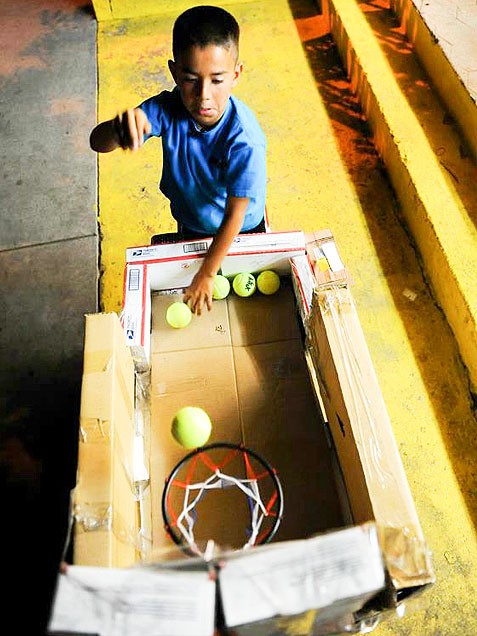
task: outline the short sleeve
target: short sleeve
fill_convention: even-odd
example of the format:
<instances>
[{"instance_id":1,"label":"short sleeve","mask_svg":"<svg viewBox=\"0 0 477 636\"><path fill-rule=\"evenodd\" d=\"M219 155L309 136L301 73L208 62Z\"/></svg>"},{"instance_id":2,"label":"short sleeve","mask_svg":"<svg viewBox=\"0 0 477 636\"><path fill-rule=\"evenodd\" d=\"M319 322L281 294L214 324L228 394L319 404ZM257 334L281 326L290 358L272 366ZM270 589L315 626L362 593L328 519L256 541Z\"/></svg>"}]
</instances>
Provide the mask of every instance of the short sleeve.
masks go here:
<instances>
[{"instance_id":1,"label":"short sleeve","mask_svg":"<svg viewBox=\"0 0 477 636\"><path fill-rule=\"evenodd\" d=\"M227 193L228 196L242 197L254 199L258 198L263 195L266 189L266 150L265 145L261 144L252 145L242 142L232 146L229 156L226 181Z\"/></svg>"},{"instance_id":2,"label":"short sleeve","mask_svg":"<svg viewBox=\"0 0 477 636\"><path fill-rule=\"evenodd\" d=\"M145 140L153 136L159 137L163 135L171 120L171 111L173 107L173 95L168 91L163 91L163 92L146 100L139 105L139 107L146 115L151 125L151 133L145 136Z\"/></svg>"}]
</instances>

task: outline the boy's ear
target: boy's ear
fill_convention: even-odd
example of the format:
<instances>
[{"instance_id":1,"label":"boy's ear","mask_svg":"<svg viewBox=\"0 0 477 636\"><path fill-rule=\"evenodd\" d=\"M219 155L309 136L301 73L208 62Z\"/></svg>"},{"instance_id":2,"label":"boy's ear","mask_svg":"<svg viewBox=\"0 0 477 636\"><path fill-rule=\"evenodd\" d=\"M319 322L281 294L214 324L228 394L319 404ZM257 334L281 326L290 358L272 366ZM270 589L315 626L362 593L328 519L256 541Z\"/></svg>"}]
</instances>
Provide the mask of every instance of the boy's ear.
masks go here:
<instances>
[{"instance_id":1,"label":"boy's ear","mask_svg":"<svg viewBox=\"0 0 477 636\"><path fill-rule=\"evenodd\" d=\"M172 60L168 60L168 66L171 74L175 82L177 83L176 74L176 63Z\"/></svg>"},{"instance_id":2,"label":"boy's ear","mask_svg":"<svg viewBox=\"0 0 477 636\"><path fill-rule=\"evenodd\" d=\"M232 85L235 86L239 79L243 71L243 63L241 62L237 62L236 67L235 65L234 77Z\"/></svg>"}]
</instances>

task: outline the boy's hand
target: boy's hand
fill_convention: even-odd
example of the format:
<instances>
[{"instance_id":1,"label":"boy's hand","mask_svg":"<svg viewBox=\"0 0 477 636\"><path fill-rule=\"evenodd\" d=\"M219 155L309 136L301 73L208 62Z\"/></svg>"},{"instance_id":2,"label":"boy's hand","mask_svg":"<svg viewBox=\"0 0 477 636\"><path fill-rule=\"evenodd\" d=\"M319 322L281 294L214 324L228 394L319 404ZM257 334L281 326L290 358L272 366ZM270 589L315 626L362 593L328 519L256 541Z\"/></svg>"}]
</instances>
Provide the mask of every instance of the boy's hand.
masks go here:
<instances>
[{"instance_id":1,"label":"boy's hand","mask_svg":"<svg viewBox=\"0 0 477 636\"><path fill-rule=\"evenodd\" d=\"M119 146L124 149L135 150L139 149L144 144L144 135L151 133L151 125L144 112L139 108L129 109L116 116L113 121L113 128Z\"/></svg>"},{"instance_id":2,"label":"boy's hand","mask_svg":"<svg viewBox=\"0 0 477 636\"><path fill-rule=\"evenodd\" d=\"M190 286L185 291L183 298L184 302L187 302L192 312L200 316L205 305L209 311L212 309L212 300L214 277L200 270L194 278Z\"/></svg>"},{"instance_id":3,"label":"boy's hand","mask_svg":"<svg viewBox=\"0 0 477 636\"><path fill-rule=\"evenodd\" d=\"M184 296L184 301L188 303L194 313L201 315L204 304L210 312L212 308L213 290L214 280L222 262L230 247L234 238L238 233L243 224L246 209L250 199L228 196L224 220L216 235L213 239L199 271L194 278L191 284L186 290Z\"/></svg>"}]
</instances>

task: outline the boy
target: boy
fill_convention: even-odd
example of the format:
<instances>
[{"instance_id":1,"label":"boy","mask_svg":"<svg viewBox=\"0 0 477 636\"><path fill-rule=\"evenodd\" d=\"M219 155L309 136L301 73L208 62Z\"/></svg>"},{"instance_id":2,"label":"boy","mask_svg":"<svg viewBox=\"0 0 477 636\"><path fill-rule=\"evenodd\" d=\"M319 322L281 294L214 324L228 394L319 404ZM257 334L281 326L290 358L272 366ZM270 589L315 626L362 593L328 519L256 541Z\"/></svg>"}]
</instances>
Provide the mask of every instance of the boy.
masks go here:
<instances>
[{"instance_id":1,"label":"boy","mask_svg":"<svg viewBox=\"0 0 477 636\"><path fill-rule=\"evenodd\" d=\"M90 135L91 148L98 152L109 152L118 148L136 150L151 136L162 137L163 167L160 189L170 201L172 215L177 220L180 237L186 239L213 236L213 240L198 272L184 294L184 300L198 316L204 307L212 308L213 281L234 238L240 232L265 231L264 215L265 211L266 179L265 137L252 111L231 94L242 72L242 65L238 60L239 27L234 17L220 7L198 6L186 11L177 18L173 28L173 58L168 64L176 86L172 91L164 91L111 120L98 124Z\"/></svg>"}]
</instances>

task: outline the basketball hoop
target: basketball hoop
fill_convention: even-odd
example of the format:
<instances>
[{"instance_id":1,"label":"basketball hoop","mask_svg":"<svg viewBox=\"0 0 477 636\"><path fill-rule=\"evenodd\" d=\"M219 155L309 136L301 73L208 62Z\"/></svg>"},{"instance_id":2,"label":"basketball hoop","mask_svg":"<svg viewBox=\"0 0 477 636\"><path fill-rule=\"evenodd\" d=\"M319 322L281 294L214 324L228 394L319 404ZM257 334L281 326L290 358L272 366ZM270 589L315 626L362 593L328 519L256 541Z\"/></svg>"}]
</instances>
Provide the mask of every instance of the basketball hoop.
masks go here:
<instances>
[{"instance_id":1,"label":"basketball hoop","mask_svg":"<svg viewBox=\"0 0 477 636\"><path fill-rule=\"evenodd\" d=\"M280 524L283 514L283 494L281 485L276 472L259 454L243 446L229 443L216 443L198 448L187 455L175 466L166 481L162 499L162 511L166 530L174 542L184 548L191 555L204 555L204 551L199 549L198 540L204 540L209 530L207 522L211 516L203 507L207 499L209 507L215 505L210 494L230 489L234 491L235 500L224 504L217 516L217 503L213 517L221 517L226 512L235 516L232 521L239 549L247 549L253 546L269 542L275 534ZM235 522L240 518L239 508L244 507L243 519L247 518L244 530L238 529ZM200 513L206 518L202 520L202 538L197 539L194 532L200 519Z\"/></svg>"}]
</instances>

